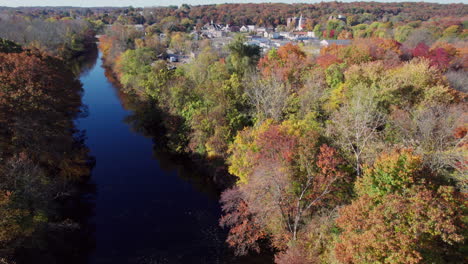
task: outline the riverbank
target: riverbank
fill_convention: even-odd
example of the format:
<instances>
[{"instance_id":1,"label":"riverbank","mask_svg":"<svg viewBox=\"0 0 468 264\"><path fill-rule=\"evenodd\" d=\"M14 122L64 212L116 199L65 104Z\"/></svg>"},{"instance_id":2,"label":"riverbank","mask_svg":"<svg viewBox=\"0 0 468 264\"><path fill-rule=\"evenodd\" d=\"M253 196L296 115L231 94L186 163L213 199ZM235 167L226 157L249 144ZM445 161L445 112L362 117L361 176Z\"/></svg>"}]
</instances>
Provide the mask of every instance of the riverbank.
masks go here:
<instances>
[{"instance_id":1,"label":"riverbank","mask_svg":"<svg viewBox=\"0 0 468 264\"><path fill-rule=\"evenodd\" d=\"M190 167L190 171L194 171L209 178L212 183L214 183L219 193L235 184L237 178L228 173L225 159L221 157L208 157L195 152L176 151L174 145L183 144L187 144L188 142L181 143L178 138L184 138L189 135L176 135L174 140L174 131L180 131L178 133L184 133L181 117L174 116L157 105L159 104L149 97L139 96L128 91L124 91L116 72L113 70L111 62L106 62L106 58L103 56L103 65L105 70L105 74L108 79L118 90L118 95L123 104L126 109L129 109L134 113L127 119L134 129L148 137L155 138L154 143L154 152L157 157L165 157L173 162L183 164L183 166ZM176 124L176 127L168 127L168 123L172 125Z\"/></svg>"},{"instance_id":2,"label":"riverbank","mask_svg":"<svg viewBox=\"0 0 468 264\"><path fill-rule=\"evenodd\" d=\"M81 221L88 216L81 211L78 216L75 211L88 206L83 204L81 199L93 162L83 141L83 134L77 128L73 120L82 115L82 106L81 102L82 86L67 63L61 59L35 49L21 48L0 53L0 78L2 82L2 103L0 109L1 144L0 185L0 215L2 219L0 230L0 261L19 263L79 263L83 252L81 248L87 247L86 230Z\"/></svg>"},{"instance_id":3,"label":"riverbank","mask_svg":"<svg viewBox=\"0 0 468 264\"><path fill-rule=\"evenodd\" d=\"M88 221L94 230L95 249L90 255L88 263L139 263L143 262L174 263L270 263L272 258L258 255L237 259L225 243L226 231L220 228L218 222L221 212L218 202L219 188L205 175L197 173L194 169L178 159L174 163L173 156L154 150L161 138L145 135L135 124L139 115L135 115L141 105L133 104L132 99L125 95L107 78L109 74L102 65L101 56L95 66L80 78L85 90L83 100L88 109L88 116L78 121L79 128L86 131L86 143L96 160L96 165L92 172L92 182L96 187L96 194L92 199L95 206L95 215Z\"/></svg>"}]
</instances>

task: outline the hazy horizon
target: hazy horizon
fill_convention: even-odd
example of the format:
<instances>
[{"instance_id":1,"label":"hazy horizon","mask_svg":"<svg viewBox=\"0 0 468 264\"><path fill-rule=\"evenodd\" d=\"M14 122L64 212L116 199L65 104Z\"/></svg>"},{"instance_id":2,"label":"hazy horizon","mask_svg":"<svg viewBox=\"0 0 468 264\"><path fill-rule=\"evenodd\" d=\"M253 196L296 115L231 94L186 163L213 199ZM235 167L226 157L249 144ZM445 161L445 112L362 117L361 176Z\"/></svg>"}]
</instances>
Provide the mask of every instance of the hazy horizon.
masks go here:
<instances>
[{"instance_id":1,"label":"hazy horizon","mask_svg":"<svg viewBox=\"0 0 468 264\"><path fill-rule=\"evenodd\" d=\"M185 4L196 5L213 4L236 3L308 3L331 2L330 0L314 0L310 1L298 0L271 0L267 1L257 0L205 0L201 1L197 0L161 0L157 1L151 0L123 0L119 1L111 0L102 0L98 1L94 0L0 0L0 6L15 7L42 6L63 6L86 7L101 7L105 6L114 7L134 6L134 7L157 6L164 6ZM374 0L374 2L425 2L445 4L454 3L460 3L467 4L468 0ZM343 0L339 2L361 2L359 1ZM362 1L365 2L372 2L370 1Z\"/></svg>"}]
</instances>

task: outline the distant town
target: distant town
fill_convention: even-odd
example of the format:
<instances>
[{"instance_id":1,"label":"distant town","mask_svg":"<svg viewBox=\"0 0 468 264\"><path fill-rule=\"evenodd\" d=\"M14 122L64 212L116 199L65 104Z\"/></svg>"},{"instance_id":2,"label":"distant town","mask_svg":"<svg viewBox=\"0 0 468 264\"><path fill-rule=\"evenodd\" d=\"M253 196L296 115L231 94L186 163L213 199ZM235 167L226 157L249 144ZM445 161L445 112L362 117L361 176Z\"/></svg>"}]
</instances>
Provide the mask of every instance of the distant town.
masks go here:
<instances>
[{"instance_id":1,"label":"distant town","mask_svg":"<svg viewBox=\"0 0 468 264\"><path fill-rule=\"evenodd\" d=\"M195 27L189 35L196 41L204 39L209 39L214 47L221 49L229 43L235 34L243 34L247 38L245 44L259 46L263 54L276 47L276 49L289 43L301 44L313 54L319 54L322 48L332 45L350 45L353 40L347 39L322 39L318 37L314 31L306 31L304 25L311 19L301 16L290 17L286 19L287 25L280 25L276 27L266 27L255 25L238 25L222 24L216 23L212 20L199 28ZM169 50L168 51L168 60L173 63L180 62L186 62L197 55L193 51L188 55ZM131 25L138 31L145 32L146 27L142 24ZM335 17L330 15L329 20L338 20L346 21L346 16L342 15ZM167 37L165 33L160 33L159 36L162 40Z\"/></svg>"},{"instance_id":2,"label":"distant town","mask_svg":"<svg viewBox=\"0 0 468 264\"><path fill-rule=\"evenodd\" d=\"M468 5L419 2L380 3L375 0L354 2L324 1L314 4L259 3L163 6L155 7L0 7L0 213L0 264L189 263L251 263L262 264L467 263L467 222L468 78Z\"/></svg>"}]
</instances>

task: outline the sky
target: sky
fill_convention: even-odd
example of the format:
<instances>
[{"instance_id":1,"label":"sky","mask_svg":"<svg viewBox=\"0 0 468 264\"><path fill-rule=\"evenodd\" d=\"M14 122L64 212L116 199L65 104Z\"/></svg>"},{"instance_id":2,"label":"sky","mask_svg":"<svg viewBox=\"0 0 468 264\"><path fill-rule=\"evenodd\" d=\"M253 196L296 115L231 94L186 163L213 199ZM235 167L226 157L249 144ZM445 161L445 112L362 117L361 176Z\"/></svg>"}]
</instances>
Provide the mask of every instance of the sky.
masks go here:
<instances>
[{"instance_id":1,"label":"sky","mask_svg":"<svg viewBox=\"0 0 468 264\"><path fill-rule=\"evenodd\" d=\"M184 3L193 5L206 4L231 3L247 3L270 2L297 3L310 3L321 2L321 0L0 0L0 6L8 6L12 7L21 6L78 6L82 7L103 6L132 6L136 7L153 6L158 6L179 5ZM468 0L422 0L425 2L452 3L463 3L468 4ZM373 0L379 2L421 2L421 0ZM343 2L352 2L352 0L339 0Z\"/></svg>"}]
</instances>

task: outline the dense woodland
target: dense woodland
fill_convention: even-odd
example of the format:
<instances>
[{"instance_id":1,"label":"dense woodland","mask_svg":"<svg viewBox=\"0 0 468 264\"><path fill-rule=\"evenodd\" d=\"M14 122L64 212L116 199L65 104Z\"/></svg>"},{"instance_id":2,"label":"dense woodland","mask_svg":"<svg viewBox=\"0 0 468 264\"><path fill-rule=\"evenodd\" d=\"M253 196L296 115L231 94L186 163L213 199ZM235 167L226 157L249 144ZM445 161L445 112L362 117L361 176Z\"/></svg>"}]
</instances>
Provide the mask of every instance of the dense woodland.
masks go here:
<instances>
[{"instance_id":1,"label":"dense woodland","mask_svg":"<svg viewBox=\"0 0 468 264\"><path fill-rule=\"evenodd\" d=\"M276 251L275 263L460 263L466 261L466 102L467 76L466 5L404 4L355 3L351 4L324 3L316 5L223 5L200 7L182 6L176 9L153 9L153 16L144 16L145 23L151 24L144 34L125 24L137 23L120 16L99 43L107 65L113 70L124 91L139 97L144 108L135 125L149 129L157 138L165 137L168 151L187 154L211 167L216 179L229 187L221 195L223 214L219 224L230 229L227 242L240 255L262 250L266 242ZM220 23L282 25L285 17L300 14L314 18L315 23L309 26L323 37L353 39L349 46L328 46L315 55L305 45L289 44L262 54L258 47L245 45L245 36L238 35L223 49L213 46L209 40L193 40L186 33L191 19L193 26L214 19ZM173 70L163 58L168 49L184 54L195 53L195 58ZM347 22L328 18L341 13L347 14ZM154 128L156 120L163 123L164 134ZM236 178L235 184L229 186L232 175ZM161 39L160 32L169 36Z\"/></svg>"},{"instance_id":2,"label":"dense woodland","mask_svg":"<svg viewBox=\"0 0 468 264\"><path fill-rule=\"evenodd\" d=\"M74 119L82 113L81 97L82 89L81 84L72 70L76 69L70 59L89 51L89 37L95 34L83 33L92 29L80 23L70 22L53 22L41 20L29 20L19 17L3 17L0 21L0 196L0 263L72 263L62 257L67 255L75 257L75 261L81 260L79 243L71 240L86 233L67 211L78 206L81 185L88 177L92 162L84 145L81 132L75 129Z\"/></svg>"},{"instance_id":3,"label":"dense woodland","mask_svg":"<svg viewBox=\"0 0 468 264\"><path fill-rule=\"evenodd\" d=\"M4 39L12 41L21 45L25 45L29 48L33 48L47 52L49 54L60 57L67 61L82 55L94 45L94 26L91 22L83 20L65 19L65 18L58 20L51 18L45 19L35 18L31 19L27 17L16 15L0 14L0 36Z\"/></svg>"},{"instance_id":4,"label":"dense woodland","mask_svg":"<svg viewBox=\"0 0 468 264\"><path fill-rule=\"evenodd\" d=\"M60 31L63 23L78 27L83 20L95 30L107 26L99 44L106 64L120 84L122 91L138 98L140 106L132 120L135 126L164 143L164 151L191 156L210 171L223 190L220 199L223 211L220 224L229 229L228 243L239 256L264 250L266 245L276 252L275 263L462 263L467 261L467 193L466 159L468 56L467 42L468 22L468 6L463 4L446 5L423 3L333 3L314 4L241 4L140 9L56 9L50 12L41 9L19 10L4 9L0 24L20 16L26 27L31 19L40 19ZM0 204L0 244L22 243L21 237L30 236L54 218L46 214L48 205L36 201L52 201L54 196L63 192L56 189L86 174L81 165L86 162L86 150L73 139L73 125L70 121L79 111L79 88L62 89L76 85L61 68L54 68L54 74L36 73L37 68L47 73L60 61L34 49L26 49L4 40L0 70L2 128L10 128L2 132L2 175L10 175L0 182L4 197ZM314 55L304 44L289 44L262 54L259 47L246 45L245 35L238 35L224 48L215 47L210 40L194 40L187 32L212 20L221 23L285 26L285 18L300 14L312 19L307 28L323 38L352 39L351 45L343 46L330 45ZM171 67L164 56L169 50L182 54L196 54L189 62ZM83 39L80 34L86 31L74 30L75 37L55 42L74 51L73 39ZM42 131L51 131L26 140L37 127ZM45 189L27 193L26 184ZM135 30L134 24L146 24L145 32ZM28 41L28 33L15 40L22 44ZM339 14L347 15L346 21L329 18ZM45 195L51 199L37 199L35 195ZM52 79L32 78L36 74ZM42 80L60 86L43 85ZM32 86L39 93L31 97ZM36 63L42 67L29 67L30 63ZM29 42L32 47L47 47ZM11 76L12 69L19 74ZM70 157L57 154L70 153Z\"/></svg>"}]
</instances>

